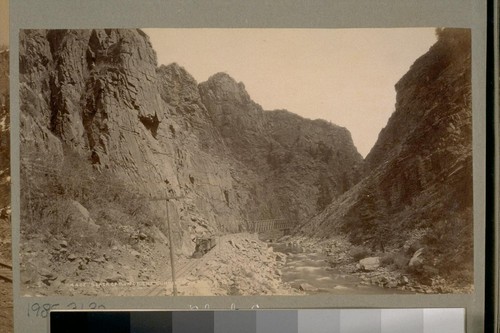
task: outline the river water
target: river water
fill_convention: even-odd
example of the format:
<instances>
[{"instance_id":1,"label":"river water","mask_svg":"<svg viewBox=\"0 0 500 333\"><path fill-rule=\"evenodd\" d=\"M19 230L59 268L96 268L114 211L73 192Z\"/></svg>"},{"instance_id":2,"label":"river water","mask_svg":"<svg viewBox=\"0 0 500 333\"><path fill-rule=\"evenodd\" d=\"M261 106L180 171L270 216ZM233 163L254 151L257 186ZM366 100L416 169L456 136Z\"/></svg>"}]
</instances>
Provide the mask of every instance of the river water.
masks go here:
<instances>
[{"instance_id":1,"label":"river water","mask_svg":"<svg viewBox=\"0 0 500 333\"><path fill-rule=\"evenodd\" d=\"M327 261L328 257L322 253L300 252L294 250L282 244L273 244L272 246L275 251L287 254L287 260L285 265L282 269L282 280L291 284L294 288L299 289L301 285L305 286L305 292L308 294L336 294L340 295L353 294L398 294L406 292L397 289L385 288L374 285L370 285L362 284L362 280L355 276L343 273L331 267Z\"/></svg>"}]
</instances>

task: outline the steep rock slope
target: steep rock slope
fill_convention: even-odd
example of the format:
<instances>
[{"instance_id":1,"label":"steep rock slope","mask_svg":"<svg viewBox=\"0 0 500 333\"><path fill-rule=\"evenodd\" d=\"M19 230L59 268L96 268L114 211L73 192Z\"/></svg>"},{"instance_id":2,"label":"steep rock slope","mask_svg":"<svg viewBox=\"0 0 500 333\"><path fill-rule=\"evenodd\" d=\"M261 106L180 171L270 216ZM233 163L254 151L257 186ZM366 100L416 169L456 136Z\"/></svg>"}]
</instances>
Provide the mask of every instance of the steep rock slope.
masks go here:
<instances>
[{"instance_id":1,"label":"steep rock slope","mask_svg":"<svg viewBox=\"0 0 500 333\"><path fill-rule=\"evenodd\" d=\"M470 31L459 29L438 30L438 40L425 55L417 59L406 75L396 84L397 96L396 110L381 133L377 142L366 159L368 172L365 178L302 228L302 233L324 235L341 232L347 234L353 243L381 250L395 249L410 257L416 249L424 248L421 257L425 266L415 274L447 277L465 285L472 282L472 132Z\"/></svg>"},{"instance_id":2,"label":"steep rock slope","mask_svg":"<svg viewBox=\"0 0 500 333\"><path fill-rule=\"evenodd\" d=\"M224 216L226 228L234 228L250 215L273 217L293 208L295 217L303 218L316 212L358 180L357 168L361 161L347 130L321 121L310 121L284 111L265 112L252 101L242 86L226 75L218 74L200 86L201 96L195 81L184 69L175 64L157 68L156 57L147 37L139 30L102 30L52 31L31 30L22 33L20 68L21 75L22 123L22 130L23 156L30 160L41 151L62 158L65 149L77 152L79 156L90 161L96 169L112 171L129 186L143 195L157 196L183 196L187 199L177 201L178 209L195 211L216 226L215 217ZM302 196L289 200L289 195L300 192ZM218 115L216 105L225 111L225 116ZM269 207L268 200L274 201L277 208ZM270 215L266 211L278 211Z\"/></svg>"},{"instance_id":3,"label":"steep rock slope","mask_svg":"<svg viewBox=\"0 0 500 333\"><path fill-rule=\"evenodd\" d=\"M139 30L106 30L48 31L22 31L20 64L21 80L21 126L22 156L25 161L26 180L36 182L35 177L44 173L70 172L65 164L82 166L92 165L93 169L113 175L108 182L93 184L96 172L89 169L80 172L81 183L74 186L83 190L92 184L101 188L88 190L99 192L122 190L129 195L124 200L136 200L165 216L164 205L149 198L181 197L170 202L179 224L173 227L185 244L193 230L217 229L217 225L223 223L228 230L235 230L242 221L240 211L228 206L224 192L237 188L231 175L230 158L216 158L217 152L201 146L205 142L218 142L209 130L210 124L203 106L200 102L196 82L186 71L175 65L157 68L155 51L151 48L148 37ZM47 161L46 155L54 157ZM217 220L221 215L225 221ZM33 184L26 184L31 190Z\"/></svg>"},{"instance_id":4,"label":"steep rock slope","mask_svg":"<svg viewBox=\"0 0 500 333\"><path fill-rule=\"evenodd\" d=\"M113 273L115 268L104 262L127 263L126 273L141 281L153 277L155 266L144 268L145 262L156 253L167 253L166 218L170 219L175 253L186 256L193 252L195 237L241 231L250 228L254 220L278 217L301 219L317 213L333 199L357 181L361 158L354 148L348 130L320 121L306 120L285 111L265 112L252 101L242 86L228 76L217 74L206 83L199 85L187 71L176 64L159 67L148 37L140 30L23 30L20 34L21 160L21 226L23 283L27 286L44 286L54 290L69 281L59 281L55 276L63 277L78 267L78 276L98 282L131 278ZM156 260L164 270L168 258Z\"/></svg>"},{"instance_id":5,"label":"steep rock slope","mask_svg":"<svg viewBox=\"0 0 500 333\"><path fill-rule=\"evenodd\" d=\"M196 82L185 70L176 65L157 67L155 54L146 35L139 30L25 30L20 33L20 51L22 222L22 279L27 293L68 293L60 289L82 279L96 284L111 281L150 281L161 277L156 271L167 272L169 263L166 218L170 219L175 253L189 256L193 251L192 238L219 232L238 231L244 223L244 211L248 197L238 182L231 157L226 155L201 103ZM166 205L165 198L172 198Z\"/></svg>"},{"instance_id":6,"label":"steep rock slope","mask_svg":"<svg viewBox=\"0 0 500 333\"><path fill-rule=\"evenodd\" d=\"M203 102L209 112L215 126L234 157L250 170L259 175L257 182L264 185L256 189L256 197L264 197L274 203L269 212L260 212L262 218L285 217L298 222L322 210L336 197L343 193L359 180L362 162L362 158L354 146L350 134L347 129L334 125L322 120L308 120L285 110L265 111L251 99L242 82L238 83L227 74L217 73L206 82L200 84L200 91Z\"/></svg>"}]
</instances>

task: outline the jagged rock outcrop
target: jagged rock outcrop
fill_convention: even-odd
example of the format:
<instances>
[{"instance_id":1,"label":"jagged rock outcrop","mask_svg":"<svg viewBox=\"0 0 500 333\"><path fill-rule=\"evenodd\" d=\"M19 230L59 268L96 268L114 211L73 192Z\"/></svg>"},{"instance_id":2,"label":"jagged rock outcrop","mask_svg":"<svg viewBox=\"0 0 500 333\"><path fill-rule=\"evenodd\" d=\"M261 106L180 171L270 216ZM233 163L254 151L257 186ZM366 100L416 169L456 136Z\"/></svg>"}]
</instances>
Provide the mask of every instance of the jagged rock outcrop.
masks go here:
<instances>
[{"instance_id":1,"label":"jagged rock outcrop","mask_svg":"<svg viewBox=\"0 0 500 333\"><path fill-rule=\"evenodd\" d=\"M256 182L262 184L256 188L256 196L268 198L275 203L272 211L261 217L284 217L299 221L320 211L328 205L332 199L343 193L359 180L362 162L362 158L354 146L350 134L346 129L321 120L308 120L285 110L264 111L261 106L251 100L242 82L238 83L226 73L219 73L210 77L208 81L200 84L200 91L203 103L206 107L216 127L235 158L261 178Z\"/></svg>"},{"instance_id":2,"label":"jagged rock outcrop","mask_svg":"<svg viewBox=\"0 0 500 333\"><path fill-rule=\"evenodd\" d=\"M411 258L415 250L424 247L423 255L427 272L435 276L439 275L451 277L459 283L472 284L473 231L472 214L472 135L470 29L445 29L437 31L438 40L425 55L416 60L406 75L396 84L397 96L396 109L366 159L366 177L300 230L306 234L326 235L341 232L347 234L352 242L380 250L397 248L404 252Z\"/></svg>"}]
</instances>

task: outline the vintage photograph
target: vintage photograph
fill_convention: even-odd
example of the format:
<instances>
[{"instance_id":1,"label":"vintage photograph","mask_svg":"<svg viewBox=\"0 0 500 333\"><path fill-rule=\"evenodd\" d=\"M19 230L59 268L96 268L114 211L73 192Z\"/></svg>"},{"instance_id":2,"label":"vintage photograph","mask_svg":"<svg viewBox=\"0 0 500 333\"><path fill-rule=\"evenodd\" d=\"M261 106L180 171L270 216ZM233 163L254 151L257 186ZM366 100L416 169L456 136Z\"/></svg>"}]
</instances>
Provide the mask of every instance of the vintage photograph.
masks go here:
<instances>
[{"instance_id":1,"label":"vintage photograph","mask_svg":"<svg viewBox=\"0 0 500 333\"><path fill-rule=\"evenodd\" d=\"M21 30L19 37L21 218L20 270L21 296L130 296L431 294L470 293L474 289L473 246L471 34L469 29L433 27L386 29L139 29Z\"/></svg>"}]
</instances>

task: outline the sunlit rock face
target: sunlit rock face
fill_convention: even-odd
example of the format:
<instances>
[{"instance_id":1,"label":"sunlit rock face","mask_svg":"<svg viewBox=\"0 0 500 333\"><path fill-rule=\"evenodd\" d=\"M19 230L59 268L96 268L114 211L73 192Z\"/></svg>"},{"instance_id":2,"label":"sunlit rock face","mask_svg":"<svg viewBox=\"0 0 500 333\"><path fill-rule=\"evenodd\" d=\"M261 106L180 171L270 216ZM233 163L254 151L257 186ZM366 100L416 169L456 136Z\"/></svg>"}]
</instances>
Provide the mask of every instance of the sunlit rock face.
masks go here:
<instances>
[{"instance_id":1,"label":"sunlit rock face","mask_svg":"<svg viewBox=\"0 0 500 333\"><path fill-rule=\"evenodd\" d=\"M250 98L243 85L225 74L215 74L206 82L198 84L187 70L175 64L158 66L155 53L147 36L140 30L22 30L20 39L21 154L27 168L47 169L54 173L62 172L67 160L78 159L77 165L91 167L89 184L94 174L109 172L130 196L146 199L152 211L161 211L165 206L164 202L147 198L174 198L169 203L176 217L175 231L179 234L178 240L186 253L192 249L191 237L203 233L227 232L250 229L253 221L268 218L285 218L298 223L320 211L359 180L362 172L362 159L353 144L348 130L321 120L308 120L286 111L265 111ZM24 179L36 182L36 175ZM93 214L93 207L85 207Z\"/></svg>"}]
</instances>

